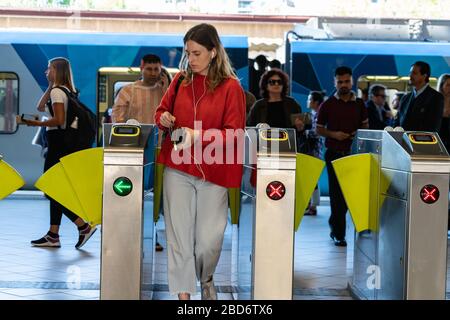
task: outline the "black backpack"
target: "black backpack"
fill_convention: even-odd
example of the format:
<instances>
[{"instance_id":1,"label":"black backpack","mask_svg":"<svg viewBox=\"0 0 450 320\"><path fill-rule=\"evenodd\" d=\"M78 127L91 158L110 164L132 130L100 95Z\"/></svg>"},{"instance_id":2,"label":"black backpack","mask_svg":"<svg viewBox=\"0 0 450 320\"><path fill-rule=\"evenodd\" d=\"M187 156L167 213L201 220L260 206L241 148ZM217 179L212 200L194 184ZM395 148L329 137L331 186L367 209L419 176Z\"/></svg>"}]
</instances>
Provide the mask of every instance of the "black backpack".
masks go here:
<instances>
[{"instance_id":1,"label":"black backpack","mask_svg":"<svg viewBox=\"0 0 450 320\"><path fill-rule=\"evenodd\" d=\"M97 125L96 115L84 104L80 101L77 93L70 92L66 87L57 86L53 88L60 88L68 97L68 102L66 118L66 128L64 131L64 139L71 153L92 147L95 139L97 128L96 123ZM49 109L53 117L53 112L52 108Z\"/></svg>"}]
</instances>

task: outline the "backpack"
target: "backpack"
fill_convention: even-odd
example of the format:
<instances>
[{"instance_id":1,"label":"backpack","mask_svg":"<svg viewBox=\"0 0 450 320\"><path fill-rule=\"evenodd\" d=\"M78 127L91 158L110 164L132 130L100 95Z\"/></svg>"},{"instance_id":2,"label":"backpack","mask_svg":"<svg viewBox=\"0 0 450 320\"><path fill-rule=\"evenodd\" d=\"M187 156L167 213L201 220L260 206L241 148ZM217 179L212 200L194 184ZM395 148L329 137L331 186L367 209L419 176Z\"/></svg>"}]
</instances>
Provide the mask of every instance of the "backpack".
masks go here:
<instances>
[{"instance_id":1,"label":"backpack","mask_svg":"<svg viewBox=\"0 0 450 320\"><path fill-rule=\"evenodd\" d=\"M64 137L65 143L71 153L92 147L93 142L94 144L97 128L96 123L97 125L96 115L84 104L78 99L78 93L74 93L63 87L57 86L53 88L60 88L68 97L68 101L66 119L66 128L64 131ZM52 108L49 109L53 117L53 112Z\"/></svg>"}]
</instances>

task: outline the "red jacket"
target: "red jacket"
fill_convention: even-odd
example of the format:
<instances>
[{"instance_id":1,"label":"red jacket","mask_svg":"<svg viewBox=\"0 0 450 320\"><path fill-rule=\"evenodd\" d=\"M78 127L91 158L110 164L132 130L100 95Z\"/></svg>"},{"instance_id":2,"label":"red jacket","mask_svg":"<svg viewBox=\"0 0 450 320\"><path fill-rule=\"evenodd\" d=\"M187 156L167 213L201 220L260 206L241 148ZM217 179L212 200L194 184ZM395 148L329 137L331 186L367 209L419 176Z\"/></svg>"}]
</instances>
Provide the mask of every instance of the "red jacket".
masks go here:
<instances>
[{"instance_id":1,"label":"red jacket","mask_svg":"<svg viewBox=\"0 0 450 320\"><path fill-rule=\"evenodd\" d=\"M195 97L198 102L195 116L197 121L202 121L202 134L201 155L211 154L223 160L220 164L217 160L212 163L205 163L205 158L196 157L193 146L178 152L179 157L191 160L180 163L174 163L172 156L173 145L168 134L164 140L157 162L199 178L204 176L205 180L224 187L231 188L241 187L242 169L242 161L236 161L238 152L242 157L243 145L243 139L226 139L225 129L244 129L246 112L244 91L237 80L231 78L224 81L212 92L204 90L204 76L196 75L193 82L186 86L183 82L179 87L175 98L175 87L181 74L177 74L173 80L156 111L155 121L160 129L168 130L160 125L160 117L165 111L169 111L176 118L174 128L187 127L194 129L194 114L193 85L195 85ZM203 135L207 129L219 129L224 143L219 150L208 147L215 139L207 142ZM229 164L225 164L227 152L234 160ZM204 96L199 100L204 91ZM230 153L230 149L235 151ZM176 103L172 106L174 100Z\"/></svg>"}]
</instances>

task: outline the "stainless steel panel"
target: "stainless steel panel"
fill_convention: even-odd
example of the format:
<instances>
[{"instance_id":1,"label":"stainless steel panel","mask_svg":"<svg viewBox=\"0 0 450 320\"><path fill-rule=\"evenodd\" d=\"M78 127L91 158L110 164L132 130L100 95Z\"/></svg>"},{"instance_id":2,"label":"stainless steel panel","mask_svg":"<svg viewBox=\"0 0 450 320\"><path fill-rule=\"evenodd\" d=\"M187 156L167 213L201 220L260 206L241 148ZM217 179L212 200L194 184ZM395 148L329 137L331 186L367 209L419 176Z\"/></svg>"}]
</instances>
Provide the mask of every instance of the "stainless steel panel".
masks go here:
<instances>
[{"instance_id":1,"label":"stainless steel panel","mask_svg":"<svg viewBox=\"0 0 450 320\"><path fill-rule=\"evenodd\" d=\"M100 283L101 287L101 299L140 299L140 292L142 271L141 267L142 247L142 205L143 186L142 182L143 166L110 166L106 165L104 169L102 236L101 273ZM133 190L128 196L122 197L115 194L112 185L116 178L125 176L129 178L133 184Z\"/></svg>"},{"instance_id":2,"label":"stainless steel panel","mask_svg":"<svg viewBox=\"0 0 450 320\"><path fill-rule=\"evenodd\" d=\"M292 299L293 279L294 239L294 223L295 171L281 170L266 170L257 169L256 211L254 218L254 237L253 258L253 280L254 286L253 299ZM286 188L286 192L284 197L277 201L271 200L266 194L266 186L274 180L282 181Z\"/></svg>"},{"instance_id":3,"label":"stainless steel panel","mask_svg":"<svg viewBox=\"0 0 450 320\"><path fill-rule=\"evenodd\" d=\"M376 247L377 241L373 238L377 238L377 234L365 231L367 232L356 233L355 242L353 264L353 269L352 286L357 289L357 293L360 299L375 300L375 290L368 286L368 281L370 281L368 272L372 266L377 264L374 256L376 253ZM365 253L370 253L370 256L369 256Z\"/></svg>"},{"instance_id":4,"label":"stainless steel panel","mask_svg":"<svg viewBox=\"0 0 450 320\"><path fill-rule=\"evenodd\" d=\"M284 170L294 170L295 172L296 166L296 155L294 154L289 154L288 156L276 158L272 157L263 157L259 156L257 160L257 168L260 169Z\"/></svg>"},{"instance_id":5,"label":"stainless steel panel","mask_svg":"<svg viewBox=\"0 0 450 320\"><path fill-rule=\"evenodd\" d=\"M446 157L446 159L438 158L427 158L425 159L421 157L413 156L411 166L411 172L426 173L450 173L450 158Z\"/></svg>"},{"instance_id":6,"label":"stainless steel panel","mask_svg":"<svg viewBox=\"0 0 450 320\"><path fill-rule=\"evenodd\" d=\"M407 202L398 198L386 197L380 211L380 223L378 253L378 263L380 270L380 288L376 294L376 299L403 299L404 295L405 277L405 261L407 210Z\"/></svg>"},{"instance_id":7,"label":"stainless steel panel","mask_svg":"<svg viewBox=\"0 0 450 320\"><path fill-rule=\"evenodd\" d=\"M381 164L383 168L387 168L395 170L409 171L411 166L411 160L409 155L400 143L402 142L402 140L398 141L391 134L395 134L396 133L384 132L382 143L382 147L383 151Z\"/></svg>"},{"instance_id":8,"label":"stainless steel panel","mask_svg":"<svg viewBox=\"0 0 450 320\"><path fill-rule=\"evenodd\" d=\"M256 198L242 193L241 204L241 208L239 220L238 241L238 246L237 261L238 265L237 269L238 287L237 299L242 300L248 300L251 298L252 284L252 256L253 234L253 223L255 211Z\"/></svg>"},{"instance_id":9,"label":"stainless steel panel","mask_svg":"<svg viewBox=\"0 0 450 320\"><path fill-rule=\"evenodd\" d=\"M114 153L108 152L105 150L103 165L117 165L115 166L127 165L142 166L143 164L144 157L142 151L142 149L140 153Z\"/></svg>"},{"instance_id":10,"label":"stainless steel panel","mask_svg":"<svg viewBox=\"0 0 450 320\"><path fill-rule=\"evenodd\" d=\"M252 175L253 173L256 177L256 171L255 167L245 166L243 168L243 172L241 188L241 192L246 195L255 197L256 193L256 188L252 185L251 180Z\"/></svg>"},{"instance_id":11,"label":"stainless steel panel","mask_svg":"<svg viewBox=\"0 0 450 320\"><path fill-rule=\"evenodd\" d=\"M392 197L396 197L401 199L406 200L408 195L408 180L409 174L408 172L389 169L385 168L381 168L381 173L384 180L389 182L389 187L385 190L380 190L383 194L388 195Z\"/></svg>"},{"instance_id":12,"label":"stainless steel panel","mask_svg":"<svg viewBox=\"0 0 450 320\"><path fill-rule=\"evenodd\" d=\"M407 290L406 295L406 299L445 299L446 286L447 258L447 238L448 206L449 174L414 174L411 176L410 207L408 238ZM423 186L433 184L440 190L440 196L438 201L432 204L427 204L420 199L420 192Z\"/></svg>"},{"instance_id":13,"label":"stainless steel panel","mask_svg":"<svg viewBox=\"0 0 450 320\"><path fill-rule=\"evenodd\" d=\"M358 152L356 153L369 153L380 154L381 152L381 140L376 140L368 139L358 138L357 143L357 148Z\"/></svg>"},{"instance_id":14,"label":"stainless steel panel","mask_svg":"<svg viewBox=\"0 0 450 320\"><path fill-rule=\"evenodd\" d=\"M382 130L374 130L364 129L360 129L357 131L356 138L358 140L362 139L365 140L381 140L383 136L384 131Z\"/></svg>"},{"instance_id":15,"label":"stainless steel panel","mask_svg":"<svg viewBox=\"0 0 450 320\"><path fill-rule=\"evenodd\" d=\"M141 299L147 300L151 300L153 297L153 269L155 241L155 224L153 218L153 193L147 192L144 196L143 218L142 253L142 267L141 290Z\"/></svg>"}]
</instances>

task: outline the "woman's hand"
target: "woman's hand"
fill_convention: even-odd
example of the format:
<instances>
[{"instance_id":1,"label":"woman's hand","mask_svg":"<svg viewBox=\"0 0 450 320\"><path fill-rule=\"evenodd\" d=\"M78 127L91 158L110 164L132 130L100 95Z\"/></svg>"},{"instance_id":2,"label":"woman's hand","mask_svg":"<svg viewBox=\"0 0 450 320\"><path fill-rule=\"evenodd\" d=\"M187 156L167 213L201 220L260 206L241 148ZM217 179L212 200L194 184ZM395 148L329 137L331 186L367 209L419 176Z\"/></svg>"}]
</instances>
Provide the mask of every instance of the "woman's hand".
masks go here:
<instances>
[{"instance_id":1,"label":"woman's hand","mask_svg":"<svg viewBox=\"0 0 450 320\"><path fill-rule=\"evenodd\" d=\"M54 83L49 81L49 85L48 87L40 99L37 108L37 110L41 112L45 112L46 103L49 101L50 97L50 93Z\"/></svg>"},{"instance_id":2,"label":"woman's hand","mask_svg":"<svg viewBox=\"0 0 450 320\"><path fill-rule=\"evenodd\" d=\"M186 127L183 127L176 130L182 130L180 131L185 133L184 134L182 141L176 145L177 150L181 150L189 148L198 140L199 136L199 132L198 130L194 130L190 128Z\"/></svg>"},{"instance_id":3,"label":"woman's hand","mask_svg":"<svg viewBox=\"0 0 450 320\"><path fill-rule=\"evenodd\" d=\"M28 120L22 119L22 123L23 122L28 126L33 126L31 127L37 126L41 126L41 121L33 120Z\"/></svg>"},{"instance_id":4,"label":"woman's hand","mask_svg":"<svg viewBox=\"0 0 450 320\"><path fill-rule=\"evenodd\" d=\"M165 127L168 128L172 128L175 122L175 117L167 111L163 113L160 118L160 124Z\"/></svg>"}]
</instances>

